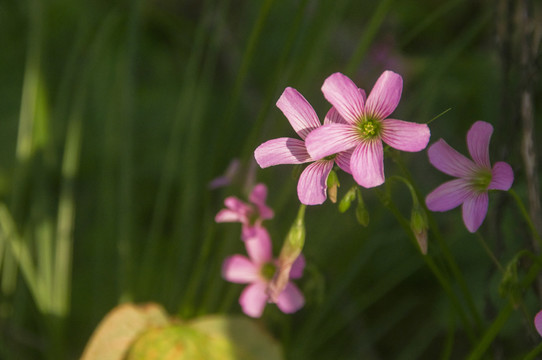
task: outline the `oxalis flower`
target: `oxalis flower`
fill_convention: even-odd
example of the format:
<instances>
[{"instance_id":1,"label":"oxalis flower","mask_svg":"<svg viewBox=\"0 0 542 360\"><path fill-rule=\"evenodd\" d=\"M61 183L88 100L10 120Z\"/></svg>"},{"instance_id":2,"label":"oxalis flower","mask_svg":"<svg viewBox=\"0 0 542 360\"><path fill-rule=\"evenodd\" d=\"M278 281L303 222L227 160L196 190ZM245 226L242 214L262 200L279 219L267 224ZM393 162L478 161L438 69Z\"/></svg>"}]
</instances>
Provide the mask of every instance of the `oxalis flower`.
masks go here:
<instances>
[{"instance_id":1,"label":"oxalis flower","mask_svg":"<svg viewBox=\"0 0 542 360\"><path fill-rule=\"evenodd\" d=\"M345 151L352 151L350 163L350 169L356 182L362 186L368 188L380 185L385 181L383 158L383 141L393 148L404 151L413 152L423 150L428 144L430 133L427 124L420 124L387 118L396 108L400 100L402 89L402 80L401 76L391 71L385 71L379 78L366 100L362 93L350 78L340 73L334 73L326 79L322 87L323 94L344 120L344 123L327 124L311 132L307 137L305 142L308 152L313 159L319 159Z\"/></svg>"},{"instance_id":2,"label":"oxalis flower","mask_svg":"<svg viewBox=\"0 0 542 360\"><path fill-rule=\"evenodd\" d=\"M253 189L249 197L250 205L233 196L226 198L224 202L226 208L219 211L215 217L215 222L240 222L242 225L242 239L245 241L260 236L260 232L268 236L267 231L262 225L262 220L271 219L274 215L273 210L266 205L267 191L267 187L263 184L257 184Z\"/></svg>"},{"instance_id":3,"label":"oxalis flower","mask_svg":"<svg viewBox=\"0 0 542 360\"><path fill-rule=\"evenodd\" d=\"M447 182L439 186L426 197L426 203L428 208L433 211L448 211L462 204L462 215L465 226L472 233L476 232L485 218L488 208L488 190L502 190L506 191L511 187L514 178L511 166L504 162L497 162L491 167L489 152L489 144L493 129L491 124L481 121L476 121L469 130L467 134L467 142L468 150L473 160L467 158L458 152L441 139L429 147L428 154L430 163L439 170L447 174L459 178Z\"/></svg>"},{"instance_id":4,"label":"oxalis flower","mask_svg":"<svg viewBox=\"0 0 542 360\"><path fill-rule=\"evenodd\" d=\"M297 191L300 202L306 205L316 205L321 204L327 199L327 178L335 163L346 172L350 173L349 164L351 152L327 154L331 156L316 161L308 153L304 141L310 132L322 126L318 117L313 108L308 102L296 89L288 87L283 92L276 105L283 113L301 139L284 137L270 140L258 146L254 153L255 159L261 168L282 164L300 164L310 162L314 162L306 167L301 174L298 182ZM324 119L324 124L342 120L331 112Z\"/></svg>"},{"instance_id":5,"label":"oxalis flower","mask_svg":"<svg viewBox=\"0 0 542 360\"><path fill-rule=\"evenodd\" d=\"M534 324L536 329L540 336L542 336L542 311L541 311L537 313L534 319Z\"/></svg>"},{"instance_id":6,"label":"oxalis flower","mask_svg":"<svg viewBox=\"0 0 542 360\"><path fill-rule=\"evenodd\" d=\"M257 318L261 316L266 304L271 301L270 297L267 290L270 283L278 269L278 261L272 257L271 242L269 235L254 238L244 242L249 257L238 254L226 258L222 267L222 275L225 280L235 283L250 284L242 291L239 301L243 311L246 315ZM305 303L304 296L294 283L288 282L285 288L278 296L275 302L279 309L285 313L293 313L300 309ZM290 279L301 278L305 264L304 256L300 255L294 263L290 271Z\"/></svg>"}]
</instances>

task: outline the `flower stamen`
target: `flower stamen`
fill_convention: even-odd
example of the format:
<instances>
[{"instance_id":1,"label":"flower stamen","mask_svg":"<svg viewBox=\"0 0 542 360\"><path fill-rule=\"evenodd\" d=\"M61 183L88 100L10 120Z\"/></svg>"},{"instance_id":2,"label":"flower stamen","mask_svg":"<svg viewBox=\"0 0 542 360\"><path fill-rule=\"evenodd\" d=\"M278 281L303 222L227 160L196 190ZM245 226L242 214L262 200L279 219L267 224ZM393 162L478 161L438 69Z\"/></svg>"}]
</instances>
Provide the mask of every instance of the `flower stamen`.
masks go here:
<instances>
[{"instance_id":1,"label":"flower stamen","mask_svg":"<svg viewBox=\"0 0 542 360\"><path fill-rule=\"evenodd\" d=\"M270 281L274 276L277 269L276 265L270 262L266 262L268 263L263 264L260 270L260 275L266 280Z\"/></svg>"},{"instance_id":2,"label":"flower stamen","mask_svg":"<svg viewBox=\"0 0 542 360\"><path fill-rule=\"evenodd\" d=\"M372 139L376 138L380 136L380 130L381 126L377 119L364 119L358 126L359 133L362 138L367 139Z\"/></svg>"}]
</instances>

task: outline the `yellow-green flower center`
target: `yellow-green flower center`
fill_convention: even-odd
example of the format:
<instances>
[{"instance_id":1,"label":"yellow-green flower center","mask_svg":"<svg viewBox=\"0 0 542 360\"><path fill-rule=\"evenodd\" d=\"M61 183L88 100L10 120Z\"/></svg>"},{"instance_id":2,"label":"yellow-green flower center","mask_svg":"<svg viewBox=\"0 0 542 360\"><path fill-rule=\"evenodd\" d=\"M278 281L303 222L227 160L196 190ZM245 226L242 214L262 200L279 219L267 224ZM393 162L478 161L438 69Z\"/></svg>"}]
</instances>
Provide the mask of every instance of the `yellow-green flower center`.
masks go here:
<instances>
[{"instance_id":1,"label":"yellow-green flower center","mask_svg":"<svg viewBox=\"0 0 542 360\"><path fill-rule=\"evenodd\" d=\"M472 181L471 183L475 191L479 192L483 192L488 190L487 189L492 180L492 174L490 169L480 169L471 180Z\"/></svg>"},{"instance_id":2,"label":"yellow-green flower center","mask_svg":"<svg viewBox=\"0 0 542 360\"><path fill-rule=\"evenodd\" d=\"M378 119L371 117L364 117L358 124L358 131L361 138L366 139L370 139L379 138L381 133L381 123Z\"/></svg>"},{"instance_id":3,"label":"yellow-green flower center","mask_svg":"<svg viewBox=\"0 0 542 360\"><path fill-rule=\"evenodd\" d=\"M270 262L263 264L260 271L261 276L266 280L270 281L274 276L277 268L276 265Z\"/></svg>"},{"instance_id":4,"label":"yellow-green flower center","mask_svg":"<svg viewBox=\"0 0 542 360\"><path fill-rule=\"evenodd\" d=\"M259 219L259 213L252 207L251 211L247 214L249 225L254 226Z\"/></svg>"}]
</instances>

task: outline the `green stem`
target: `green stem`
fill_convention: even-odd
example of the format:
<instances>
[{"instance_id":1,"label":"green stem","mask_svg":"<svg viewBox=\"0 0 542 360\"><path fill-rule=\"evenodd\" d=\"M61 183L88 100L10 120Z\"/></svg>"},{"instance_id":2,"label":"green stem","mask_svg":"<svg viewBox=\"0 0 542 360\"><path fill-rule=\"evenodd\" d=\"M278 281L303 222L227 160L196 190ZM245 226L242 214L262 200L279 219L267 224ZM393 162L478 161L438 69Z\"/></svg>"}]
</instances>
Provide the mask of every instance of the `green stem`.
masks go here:
<instances>
[{"instance_id":1,"label":"green stem","mask_svg":"<svg viewBox=\"0 0 542 360\"><path fill-rule=\"evenodd\" d=\"M261 4L257 18L251 30L247 44L243 54L240 66L237 72L237 76L229 97L229 106L226 111L223 121L220 122L221 127L219 130L224 134L224 138L228 139L232 138L232 129L236 128L232 125L239 102L242 87L247 76L250 66L253 62L255 50L260 38L265 24L269 16L271 8L275 0L266 0L260 2Z\"/></svg>"},{"instance_id":2,"label":"green stem","mask_svg":"<svg viewBox=\"0 0 542 360\"><path fill-rule=\"evenodd\" d=\"M448 296L453 306L463 323L466 332L471 342L475 343L476 337L474 330L472 328L467 316L462 307L459 300L453 291L452 287L449 282L433 260L429 255L425 255L423 258L425 262L432 272ZM417 247L417 242L413 235L408 222L402 215L393 202L390 197L381 192L377 192L379 198L384 206L388 208L392 213L408 235L411 240ZM386 198L386 200L382 199Z\"/></svg>"},{"instance_id":3,"label":"green stem","mask_svg":"<svg viewBox=\"0 0 542 360\"><path fill-rule=\"evenodd\" d=\"M209 267L209 256L213 247L213 243L215 239L215 231L216 227L214 227L212 222L208 222L205 228L208 229L204 239L194 271L192 272L181 302L181 306L178 311L179 315L182 317L188 317L192 315L196 304L195 297L200 285L201 285L204 278L204 273ZM212 218L209 213L205 218Z\"/></svg>"},{"instance_id":4,"label":"green stem","mask_svg":"<svg viewBox=\"0 0 542 360\"><path fill-rule=\"evenodd\" d=\"M509 301L506 306L502 308L494 321L484 334L482 338L477 345L469 355L467 360L473 360L480 359L484 354L500 331L505 325L508 319L513 311L513 307Z\"/></svg>"},{"instance_id":5,"label":"green stem","mask_svg":"<svg viewBox=\"0 0 542 360\"><path fill-rule=\"evenodd\" d=\"M133 126L135 114L134 107L134 87L135 59L137 55L138 39L141 12L143 8L143 0L137 0L132 2L127 24L125 45L118 64L119 75L121 83L121 92L119 100L119 124L124 137L120 139L121 148L120 153L119 182L120 187L118 197L119 213L118 230L119 268L118 272L119 282L119 302L131 301L133 297L133 285L132 280L133 270L133 251L132 247L134 216L133 186L134 182L134 130Z\"/></svg>"},{"instance_id":6,"label":"green stem","mask_svg":"<svg viewBox=\"0 0 542 360\"><path fill-rule=\"evenodd\" d=\"M353 74L354 72L359 66L373 41L377 35L380 28L384 21L389 10L392 8L393 0L385 0L378 2L378 6L370 18L369 22L363 31L363 35L360 40L353 55L352 55L346 68L346 74Z\"/></svg>"},{"instance_id":7,"label":"green stem","mask_svg":"<svg viewBox=\"0 0 542 360\"><path fill-rule=\"evenodd\" d=\"M31 254L28 243L21 238L18 234L14 220L5 204L0 203L0 241L4 241L8 244L10 252L20 268L23 276L38 308L42 313L46 313L46 302L47 300L42 297L38 288L38 278Z\"/></svg>"},{"instance_id":8,"label":"green stem","mask_svg":"<svg viewBox=\"0 0 542 360\"><path fill-rule=\"evenodd\" d=\"M413 203L413 206L419 206L418 194L417 194L415 189L410 181L403 177L396 175L389 177L389 180L398 180L402 182L406 185L410 192Z\"/></svg>"},{"instance_id":9,"label":"green stem","mask_svg":"<svg viewBox=\"0 0 542 360\"><path fill-rule=\"evenodd\" d=\"M168 215L168 207L170 203L175 181L182 163L183 145L186 141L187 127L190 123L184 120L191 117L192 105L196 99L198 88L198 80L201 64L204 58L204 50L209 38L208 19L202 16L197 26L193 44L193 49L190 53L184 73L184 79L179 94L178 108L170 130L168 145L165 155L157 192L154 204L149 231L142 261L144 269L151 269L155 267L158 261L162 244L160 237L163 233ZM141 271L138 291L141 295L153 292L152 284L154 272L150 271ZM217 5L208 0L203 3L203 13L207 13L211 7Z\"/></svg>"},{"instance_id":10,"label":"green stem","mask_svg":"<svg viewBox=\"0 0 542 360\"><path fill-rule=\"evenodd\" d=\"M525 360L534 360L538 358L537 356L542 353L542 342L537 346L532 350L532 351L525 355L526 356L522 359Z\"/></svg>"},{"instance_id":11,"label":"green stem","mask_svg":"<svg viewBox=\"0 0 542 360\"><path fill-rule=\"evenodd\" d=\"M69 120L64 151L61 174L62 174L62 181L59 198L56 231L56 239L52 277L52 305L54 309L53 314L64 318L69 313L71 289L73 250L73 238L75 215L75 179L78 172L82 138L82 130L83 114L85 106L86 84L82 81L78 88L73 110Z\"/></svg>"},{"instance_id":12,"label":"green stem","mask_svg":"<svg viewBox=\"0 0 542 360\"><path fill-rule=\"evenodd\" d=\"M478 232L476 233L477 237L477 238L484 249L490 258L502 274L503 272L504 274L504 269L502 265L496 257L492 250L490 249L485 240L483 236Z\"/></svg>"},{"instance_id":13,"label":"green stem","mask_svg":"<svg viewBox=\"0 0 542 360\"><path fill-rule=\"evenodd\" d=\"M519 196L513 189L509 189L508 193L511 194L515 201L528 226L531 231L533 236L540 246L542 247L542 240L541 236L536 229L533 222L530 217L528 212Z\"/></svg>"},{"instance_id":14,"label":"green stem","mask_svg":"<svg viewBox=\"0 0 542 360\"><path fill-rule=\"evenodd\" d=\"M475 305L463 275L458 266L448 246L438 228L436 222L427 208L423 200L420 204L426 213L428 221L429 228L435 238L446 261L458 283L464 297L477 325L477 328L481 330L483 327L482 319ZM421 193L414 185L409 171L403 163L399 153L395 152L392 152L393 159L399 166L419 198L421 198Z\"/></svg>"}]
</instances>

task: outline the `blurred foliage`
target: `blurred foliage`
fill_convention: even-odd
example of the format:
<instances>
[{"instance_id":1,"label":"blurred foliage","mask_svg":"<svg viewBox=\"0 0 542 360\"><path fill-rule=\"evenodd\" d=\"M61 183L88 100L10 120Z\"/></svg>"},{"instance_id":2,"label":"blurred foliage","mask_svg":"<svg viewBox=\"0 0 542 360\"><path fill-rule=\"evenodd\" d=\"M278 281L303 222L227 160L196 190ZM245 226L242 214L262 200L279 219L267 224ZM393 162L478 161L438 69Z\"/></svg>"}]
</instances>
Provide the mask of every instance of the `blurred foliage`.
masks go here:
<instances>
[{"instance_id":1,"label":"blurred foliage","mask_svg":"<svg viewBox=\"0 0 542 360\"><path fill-rule=\"evenodd\" d=\"M383 69L398 71L405 78L402 100L393 117L423 123L452 108L431 123L432 142L442 137L455 148L465 153L465 132L476 119L493 123L492 159L511 162L516 176L514 187L523 200L527 197L520 148L521 133L517 106L522 66L517 65L518 52L498 30L507 21L492 1L348 1L298 0L226 1L129 0L109 1L28 0L0 2L0 193L0 199L12 217L13 232L2 226L0 317L0 357L7 359L78 359L94 328L107 312L121 302L157 302L186 319L210 313L241 313L236 300L242 288L220 279L221 262L227 255L242 251L238 226L212 221L226 195L246 196L255 180L269 185L269 203L277 215L268 225L277 251L298 211L295 168L283 166L260 170L255 168L251 152L264 140L295 134L274 104L286 86L297 88L323 117L329 107L319 90L325 78L334 71L344 72L368 92ZM410 231L398 219L410 217L412 201L408 190L398 182L381 191L361 190L368 227L359 225L354 206L342 215L333 203L307 208L305 252L309 270L301 284L307 300L306 307L290 317L269 306L260 322L276 336L289 359L408 359L463 358L479 345L501 309L509 309L497 292L502 276L474 235L464 230L459 210L431 215L429 221L439 225L441 236L428 233L428 257L422 256ZM490 213L482 228L486 241L504 265L529 245L531 236L511 197L500 193L490 198ZM515 358L530 351L539 341L530 321L540 307L540 299L530 287L523 288L523 308L508 311L509 317L481 358ZM386 173L410 176L423 196L447 178L430 167L423 152L386 159ZM228 187L209 191L208 182L222 174L232 159L241 158L240 176ZM6 244L15 244L30 251L31 272L19 269ZM442 276L453 281L457 275L448 263L453 257L465 283L452 282L449 292L442 289L430 268L444 269ZM339 201L354 182L339 172ZM540 125L541 84L534 81L536 119ZM519 278L524 278L531 263L522 260L517 269ZM37 296L28 281L35 280ZM450 294L458 296L455 306ZM540 137L541 125L533 136Z\"/></svg>"},{"instance_id":2,"label":"blurred foliage","mask_svg":"<svg viewBox=\"0 0 542 360\"><path fill-rule=\"evenodd\" d=\"M150 360L154 359L191 360L277 360L283 358L280 346L265 330L251 319L238 316L222 316L218 315L201 317L187 323L175 318L169 318L161 306L151 303L140 305L125 303L111 310L100 323L85 348L81 360Z\"/></svg>"}]
</instances>

